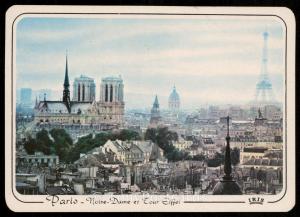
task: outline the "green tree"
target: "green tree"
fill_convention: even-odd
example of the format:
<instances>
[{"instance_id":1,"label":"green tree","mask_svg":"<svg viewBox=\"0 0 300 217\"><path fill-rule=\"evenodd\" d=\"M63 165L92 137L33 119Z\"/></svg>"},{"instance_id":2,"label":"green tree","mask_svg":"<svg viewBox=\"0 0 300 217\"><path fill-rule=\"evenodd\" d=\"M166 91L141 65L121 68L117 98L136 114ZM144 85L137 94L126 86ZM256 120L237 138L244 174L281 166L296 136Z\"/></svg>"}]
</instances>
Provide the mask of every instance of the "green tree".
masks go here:
<instances>
[{"instance_id":1,"label":"green tree","mask_svg":"<svg viewBox=\"0 0 300 217\"><path fill-rule=\"evenodd\" d=\"M37 149L37 143L35 139L34 139L30 136L26 142L25 140L24 147L25 149L28 154L34 154L34 153Z\"/></svg>"},{"instance_id":2,"label":"green tree","mask_svg":"<svg viewBox=\"0 0 300 217\"><path fill-rule=\"evenodd\" d=\"M48 131L44 129L43 129L37 133L36 136L36 141L37 145L36 149L38 149L35 151L40 151L47 155L51 154L55 154L54 145L53 141L49 138Z\"/></svg>"},{"instance_id":3,"label":"green tree","mask_svg":"<svg viewBox=\"0 0 300 217\"><path fill-rule=\"evenodd\" d=\"M54 141L54 147L56 155L58 155L60 160L64 162L67 162L68 160L68 155L71 148L73 144L72 138L69 135L64 129L53 129L50 131L50 135L53 137Z\"/></svg>"},{"instance_id":4,"label":"green tree","mask_svg":"<svg viewBox=\"0 0 300 217\"><path fill-rule=\"evenodd\" d=\"M165 157L170 161L190 160L192 158L186 152L182 152L176 149L172 144L173 141L177 141L178 140L178 136L176 132L170 131L169 131L167 127L162 127L158 128L148 128L145 133L145 136L144 136L146 140L150 140L155 143L162 149L163 149Z\"/></svg>"},{"instance_id":5,"label":"green tree","mask_svg":"<svg viewBox=\"0 0 300 217\"><path fill-rule=\"evenodd\" d=\"M124 129L120 131L117 135L118 139L123 140L123 141L126 140L140 140L141 138L138 132L132 130Z\"/></svg>"},{"instance_id":6,"label":"green tree","mask_svg":"<svg viewBox=\"0 0 300 217\"><path fill-rule=\"evenodd\" d=\"M157 133L158 133L156 128L148 128L145 133L145 140L150 140L155 143L157 143Z\"/></svg>"}]
</instances>

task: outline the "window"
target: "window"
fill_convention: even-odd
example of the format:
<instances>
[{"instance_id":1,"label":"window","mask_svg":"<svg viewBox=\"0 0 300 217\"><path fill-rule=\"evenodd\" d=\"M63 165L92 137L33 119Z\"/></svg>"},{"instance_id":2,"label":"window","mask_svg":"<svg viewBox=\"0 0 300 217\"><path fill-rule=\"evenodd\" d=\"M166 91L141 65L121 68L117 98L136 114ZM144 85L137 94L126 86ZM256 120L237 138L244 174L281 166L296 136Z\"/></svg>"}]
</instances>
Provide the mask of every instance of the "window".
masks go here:
<instances>
[{"instance_id":1,"label":"window","mask_svg":"<svg viewBox=\"0 0 300 217\"><path fill-rule=\"evenodd\" d=\"M85 99L85 85L83 83L82 88L82 101L86 100Z\"/></svg>"},{"instance_id":2,"label":"window","mask_svg":"<svg viewBox=\"0 0 300 217\"><path fill-rule=\"evenodd\" d=\"M80 101L80 84L78 84L78 101Z\"/></svg>"},{"instance_id":3,"label":"window","mask_svg":"<svg viewBox=\"0 0 300 217\"><path fill-rule=\"evenodd\" d=\"M108 85L106 83L105 88L105 102L109 101L108 100Z\"/></svg>"},{"instance_id":4,"label":"window","mask_svg":"<svg viewBox=\"0 0 300 217\"><path fill-rule=\"evenodd\" d=\"M114 101L113 100L113 86L111 84L110 89L110 102Z\"/></svg>"}]
</instances>

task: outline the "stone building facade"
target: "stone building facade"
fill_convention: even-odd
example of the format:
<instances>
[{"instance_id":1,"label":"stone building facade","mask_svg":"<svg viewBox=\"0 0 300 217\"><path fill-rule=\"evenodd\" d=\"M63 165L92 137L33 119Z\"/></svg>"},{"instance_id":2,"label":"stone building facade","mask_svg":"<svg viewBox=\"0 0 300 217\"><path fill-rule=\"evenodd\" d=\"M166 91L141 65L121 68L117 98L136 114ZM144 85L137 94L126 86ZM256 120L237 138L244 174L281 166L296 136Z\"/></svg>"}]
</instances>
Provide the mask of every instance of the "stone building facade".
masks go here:
<instances>
[{"instance_id":1,"label":"stone building facade","mask_svg":"<svg viewBox=\"0 0 300 217\"><path fill-rule=\"evenodd\" d=\"M84 76L80 77L80 82L75 80L74 90L77 91L77 95L73 94L75 100L71 101L70 98L68 68L68 61L66 57L66 64L63 95L63 101L48 101L44 96L44 101L36 102L35 109L35 116L34 120L35 124L60 125L58 124L67 125L107 125L114 126L117 128L123 124L124 111L123 90L124 86L123 81L120 77L110 77L102 79L100 94L100 100L96 101L93 95L93 79L89 79ZM82 91L82 84L86 83L85 87L90 88L90 92ZM86 93L86 97L82 98L82 93ZM79 86L81 89L78 91Z\"/></svg>"}]
</instances>

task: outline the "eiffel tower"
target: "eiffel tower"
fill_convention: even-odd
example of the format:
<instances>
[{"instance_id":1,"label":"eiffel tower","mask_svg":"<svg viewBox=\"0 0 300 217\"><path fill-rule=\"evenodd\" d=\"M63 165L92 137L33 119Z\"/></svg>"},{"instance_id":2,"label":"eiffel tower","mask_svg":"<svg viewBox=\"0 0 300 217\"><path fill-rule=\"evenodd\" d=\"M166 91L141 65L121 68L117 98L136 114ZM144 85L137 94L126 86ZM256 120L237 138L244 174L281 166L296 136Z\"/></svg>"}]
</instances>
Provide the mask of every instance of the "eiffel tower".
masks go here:
<instances>
[{"instance_id":1,"label":"eiffel tower","mask_svg":"<svg viewBox=\"0 0 300 217\"><path fill-rule=\"evenodd\" d=\"M268 32L264 32L263 34L264 44L262 54L262 59L261 72L259 80L257 84L256 85L256 90L255 99L253 103L254 105L259 107L261 106L278 104L278 103L275 99L272 87L272 84L269 78L267 65L268 67L268 50L267 46L268 38Z\"/></svg>"}]
</instances>

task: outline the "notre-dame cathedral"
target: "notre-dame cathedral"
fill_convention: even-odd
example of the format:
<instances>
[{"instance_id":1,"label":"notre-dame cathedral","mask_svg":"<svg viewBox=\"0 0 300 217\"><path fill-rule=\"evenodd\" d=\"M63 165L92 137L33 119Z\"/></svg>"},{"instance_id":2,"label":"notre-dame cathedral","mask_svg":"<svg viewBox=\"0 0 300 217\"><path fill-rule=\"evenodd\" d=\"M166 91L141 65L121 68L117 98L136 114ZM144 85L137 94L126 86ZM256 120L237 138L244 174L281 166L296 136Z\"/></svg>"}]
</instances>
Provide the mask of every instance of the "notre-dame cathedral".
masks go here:
<instances>
[{"instance_id":1,"label":"notre-dame cathedral","mask_svg":"<svg viewBox=\"0 0 300 217\"><path fill-rule=\"evenodd\" d=\"M124 114L124 105L123 94L124 85L121 77L106 77L101 80L100 93L100 101L95 101L95 84L93 79L82 75L74 80L73 91L73 99L70 100L69 80L68 71L68 60L66 56L66 59L64 85L62 101L48 101L44 95L44 100L39 102L36 101L35 110L35 124L51 124L55 125L59 124L64 125L105 125L122 126Z\"/></svg>"}]
</instances>

